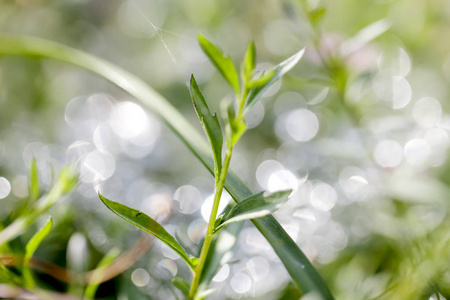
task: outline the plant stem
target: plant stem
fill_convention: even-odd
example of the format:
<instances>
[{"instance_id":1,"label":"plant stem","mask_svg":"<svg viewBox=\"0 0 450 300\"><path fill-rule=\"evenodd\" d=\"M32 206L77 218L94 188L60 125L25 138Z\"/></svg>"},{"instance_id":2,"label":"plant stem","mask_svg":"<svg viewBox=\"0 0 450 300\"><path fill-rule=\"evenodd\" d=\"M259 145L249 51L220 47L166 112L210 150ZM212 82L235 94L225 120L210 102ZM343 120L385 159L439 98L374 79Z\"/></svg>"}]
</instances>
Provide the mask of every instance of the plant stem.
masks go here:
<instances>
[{"instance_id":1,"label":"plant stem","mask_svg":"<svg viewBox=\"0 0 450 300\"><path fill-rule=\"evenodd\" d=\"M215 189L215 193L213 205L205 238L199 259L199 262L195 270L194 275L191 286L189 295L189 299L194 299L197 292L198 287L203 270L209 250L212 241L214 229L220 201L221 197L223 191L228 170L231 159L233 147L230 145L227 149L219 179L218 180Z\"/></svg>"}]
</instances>

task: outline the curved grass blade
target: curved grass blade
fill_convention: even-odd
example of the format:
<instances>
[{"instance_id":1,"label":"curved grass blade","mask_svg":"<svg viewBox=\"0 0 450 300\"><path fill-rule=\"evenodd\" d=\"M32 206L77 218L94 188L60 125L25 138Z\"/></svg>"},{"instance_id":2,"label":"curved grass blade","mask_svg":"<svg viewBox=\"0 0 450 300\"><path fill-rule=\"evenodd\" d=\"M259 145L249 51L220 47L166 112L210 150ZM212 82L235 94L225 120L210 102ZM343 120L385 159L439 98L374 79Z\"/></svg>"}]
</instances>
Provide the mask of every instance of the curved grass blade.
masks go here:
<instances>
[{"instance_id":1,"label":"curved grass blade","mask_svg":"<svg viewBox=\"0 0 450 300\"><path fill-rule=\"evenodd\" d=\"M297 64L302 57L306 49L303 49L298 52L279 64L263 75L262 75L260 79L256 79L253 83L251 81L249 84L254 86L250 92L246 101L244 108L244 116L248 111L261 97L265 93L267 89L283 76Z\"/></svg>"},{"instance_id":2,"label":"curved grass blade","mask_svg":"<svg viewBox=\"0 0 450 300\"><path fill-rule=\"evenodd\" d=\"M23 55L45 57L62 61L88 70L110 81L130 94L156 113L174 132L199 159L211 173L214 173L214 164L213 159L208 150L208 146L204 139L199 133L185 118L182 114L178 111L165 99L144 82L128 72L106 61L78 50L40 38L25 36L10 36L0 35L0 54ZM297 245L289 236L276 219L269 215L264 217L252 220L253 223L271 245L286 268L296 285L305 293L316 290L325 300L334 299L324 281ZM227 190L236 202L251 196L252 192L235 173L229 171L225 185Z\"/></svg>"},{"instance_id":3,"label":"curved grass blade","mask_svg":"<svg viewBox=\"0 0 450 300\"><path fill-rule=\"evenodd\" d=\"M23 266L24 268L23 272L24 280L24 284L25 288L34 288L35 285L32 273L29 264L30 260L34 253L45 237L49 234L51 229L53 225L53 221L51 217L49 217L44 226L36 232L34 236L30 240L27 244L25 248L25 254L23 262Z\"/></svg>"},{"instance_id":4,"label":"curved grass blade","mask_svg":"<svg viewBox=\"0 0 450 300\"><path fill-rule=\"evenodd\" d=\"M216 114L212 115L204 98L193 75L192 74L190 82L190 92L194 107L200 121L201 122L209 140L212 148L216 169L215 167L216 178L218 178L222 168L222 158L223 136L221 128Z\"/></svg>"},{"instance_id":5,"label":"curved grass blade","mask_svg":"<svg viewBox=\"0 0 450 300\"><path fill-rule=\"evenodd\" d=\"M227 215L220 219L220 223L215 227L215 233L228 224L245 220L259 218L270 214L275 211L288 200L288 197L292 191L290 190L284 191L276 192L267 196L263 195L264 191L259 193L251 196L243 200L235 205L231 211Z\"/></svg>"},{"instance_id":6,"label":"curved grass blade","mask_svg":"<svg viewBox=\"0 0 450 300\"><path fill-rule=\"evenodd\" d=\"M238 74L232 61L230 58L225 56L217 47L204 37L202 35L198 35L199 44L204 52L226 80L236 92L236 96L240 94Z\"/></svg>"},{"instance_id":7,"label":"curved grass blade","mask_svg":"<svg viewBox=\"0 0 450 300\"><path fill-rule=\"evenodd\" d=\"M103 203L114 213L128 222L159 239L163 242L178 254L187 264L193 270L195 267L190 258L185 251L172 235L169 234L160 224L150 217L142 212L119 203L109 200L100 194L99 196Z\"/></svg>"}]
</instances>

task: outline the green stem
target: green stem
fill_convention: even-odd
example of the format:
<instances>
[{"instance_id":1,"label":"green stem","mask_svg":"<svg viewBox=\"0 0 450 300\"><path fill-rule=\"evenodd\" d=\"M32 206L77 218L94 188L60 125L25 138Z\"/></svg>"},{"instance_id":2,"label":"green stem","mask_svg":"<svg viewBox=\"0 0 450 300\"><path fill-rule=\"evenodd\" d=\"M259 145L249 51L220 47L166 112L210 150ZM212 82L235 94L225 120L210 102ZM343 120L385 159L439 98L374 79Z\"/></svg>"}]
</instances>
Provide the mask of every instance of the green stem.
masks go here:
<instances>
[{"instance_id":1,"label":"green stem","mask_svg":"<svg viewBox=\"0 0 450 300\"><path fill-rule=\"evenodd\" d=\"M223 191L228 170L231 159L232 153L232 147L228 147L224 160L222 168L219 179L215 188L215 192L214 201L208 226L207 231L200 255L199 262L195 270L194 275L191 286L189 296L190 299L194 299L197 292L198 287L203 270L209 250L212 240L214 233L215 223L217 216L220 201L221 197Z\"/></svg>"}]
</instances>

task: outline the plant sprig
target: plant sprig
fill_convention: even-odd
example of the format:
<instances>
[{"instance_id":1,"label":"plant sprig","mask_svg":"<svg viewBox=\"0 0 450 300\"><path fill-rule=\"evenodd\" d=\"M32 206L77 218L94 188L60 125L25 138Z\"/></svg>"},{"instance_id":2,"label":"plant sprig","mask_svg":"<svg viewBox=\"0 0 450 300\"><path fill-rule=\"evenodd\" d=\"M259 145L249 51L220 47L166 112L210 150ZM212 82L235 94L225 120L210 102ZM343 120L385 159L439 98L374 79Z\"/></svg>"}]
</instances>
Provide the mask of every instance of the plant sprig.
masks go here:
<instances>
[{"instance_id":1,"label":"plant sprig","mask_svg":"<svg viewBox=\"0 0 450 300\"><path fill-rule=\"evenodd\" d=\"M202 137L180 112L175 109L168 101L142 80L128 72L108 62L87 53L44 39L27 36L16 36L0 35L0 55L19 55L43 57L61 61L90 71L116 85L132 95L159 116L200 160L209 171L214 174L214 166L212 157L208 152L207 145ZM333 299L327 285L297 245L273 216L268 215L251 221L271 245L289 273L294 283L305 293L315 291L325 299ZM229 172L225 187L236 202L240 201L252 195L251 191L235 173ZM226 230L240 223L234 223L221 230Z\"/></svg>"},{"instance_id":2,"label":"plant sprig","mask_svg":"<svg viewBox=\"0 0 450 300\"><path fill-rule=\"evenodd\" d=\"M215 192L212 210L205 238L200 255L198 264L194 271L194 275L189 293L189 299L197 299L198 288L213 237L221 228L230 223L268 215L280 206L275 204L279 204L286 201L291 191L278 193L277 196L265 198L261 193L251 196L234 207L227 216L223 216L217 219L218 210L234 147L246 130L245 116L249 110L261 97L267 89L300 61L305 49L303 49L271 70L258 76L254 73L256 64L256 51L253 43L249 43L243 63L240 83L237 72L230 58L226 57L216 46L200 34L198 38L201 47L216 68L235 92L235 103L225 103L223 117L225 124L225 155L223 162L217 154L222 153L222 133L218 121L211 113L194 77L191 77L190 90L193 103L200 121L202 123L209 140L215 160ZM232 110L237 106L237 111Z\"/></svg>"}]
</instances>

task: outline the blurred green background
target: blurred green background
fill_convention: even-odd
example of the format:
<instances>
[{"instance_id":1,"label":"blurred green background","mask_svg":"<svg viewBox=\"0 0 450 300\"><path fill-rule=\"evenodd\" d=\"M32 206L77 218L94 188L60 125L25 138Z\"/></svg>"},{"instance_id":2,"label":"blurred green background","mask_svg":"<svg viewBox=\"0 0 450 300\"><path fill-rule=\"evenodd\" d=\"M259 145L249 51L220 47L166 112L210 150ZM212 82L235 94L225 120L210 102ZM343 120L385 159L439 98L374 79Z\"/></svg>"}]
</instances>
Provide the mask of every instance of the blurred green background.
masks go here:
<instances>
[{"instance_id":1,"label":"blurred green background","mask_svg":"<svg viewBox=\"0 0 450 300\"><path fill-rule=\"evenodd\" d=\"M195 75L213 111L220 111L219 102L232 96L225 82L202 53L197 43L197 34L201 33L223 49L239 65L249 40L256 43L259 70L266 70L302 48L307 48L304 58L286 77L267 92L261 104L255 106L246 120L250 128L238 145L231 166L254 191L293 188L296 194L274 215L322 274L337 299L443 299L450 296L449 188L450 180L448 155L450 123L448 108L450 72L450 4L446 1L377 0L309 1L103 0L0 0L0 34L25 34L56 41L103 58L137 75L164 96L201 130L193 110L186 85L191 73ZM169 230L177 235L188 249L196 249L204 233L214 182L185 146L150 112L146 112L125 93L104 80L77 68L54 61L29 57L1 56L0 64L0 216L3 227L11 223L28 191L28 175L32 156L36 158L43 190L50 188L56 170L69 163L77 162L81 180L76 190L50 210L55 223L52 232L35 253L38 260L65 268L86 271L94 268L104 254L114 246L126 251L132 247L141 234L111 214L95 196L99 188L110 198L159 216ZM250 223L246 223L238 239L232 263L225 265L213 282L218 291L210 299L298 299L303 296L291 286L288 274L266 241ZM156 241L149 252L126 271L100 286L97 297L107 299L176 299L182 297L169 281L176 274L188 278L189 272L169 250ZM38 270L40 287L79 296L79 286ZM10 243L10 251L23 254L23 247L45 218ZM301 299L316 299L312 294Z\"/></svg>"}]
</instances>

